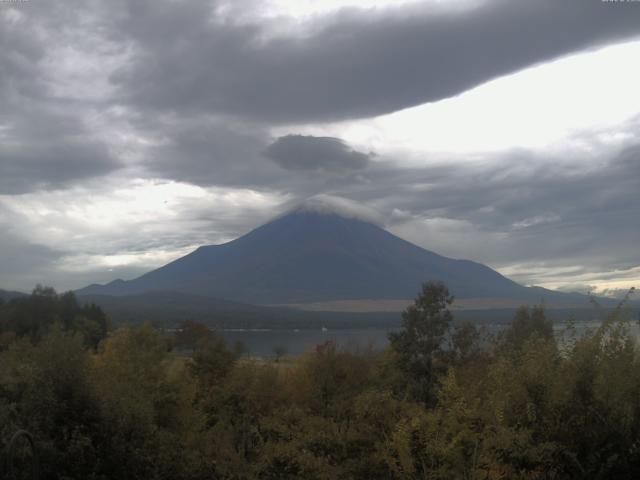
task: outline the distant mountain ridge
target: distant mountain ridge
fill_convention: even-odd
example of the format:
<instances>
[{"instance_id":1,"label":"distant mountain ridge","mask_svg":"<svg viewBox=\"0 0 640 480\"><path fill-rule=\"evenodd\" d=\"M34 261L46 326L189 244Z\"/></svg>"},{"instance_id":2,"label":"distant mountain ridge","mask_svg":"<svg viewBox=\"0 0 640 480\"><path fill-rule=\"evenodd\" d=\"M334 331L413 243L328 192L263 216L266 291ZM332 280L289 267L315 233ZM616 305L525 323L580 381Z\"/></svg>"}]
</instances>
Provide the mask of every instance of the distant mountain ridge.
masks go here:
<instances>
[{"instance_id":1,"label":"distant mountain ridge","mask_svg":"<svg viewBox=\"0 0 640 480\"><path fill-rule=\"evenodd\" d=\"M397 313L382 312L366 313L340 312L310 312L297 309L281 307L259 306L220 300L213 298L182 293L154 291L142 294L123 296L97 295L79 295L78 300L82 303L93 303L100 306L115 324L137 324L149 322L167 327L175 326L184 319L199 321L216 328L227 329L267 329L320 328L325 326L331 328L351 328L381 326L388 327L398 325L399 317Z\"/></svg>"},{"instance_id":2,"label":"distant mountain ridge","mask_svg":"<svg viewBox=\"0 0 640 480\"><path fill-rule=\"evenodd\" d=\"M360 219L352 212L345 213L338 209L313 207L296 209L228 243L201 247L179 259L130 281L117 280L105 285L92 285L78 291L78 295L135 295L158 290L178 292L253 304L274 304L316 302L361 299L413 299L423 281L434 280L443 281L455 296L461 298L501 298L537 302L544 298L570 298L569 294L554 292L537 287L531 288L522 286L484 265L472 261L447 258L403 240L371 222Z\"/></svg>"},{"instance_id":3,"label":"distant mountain ridge","mask_svg":"<svg viewBox=\"0 0 640 480\"><path fill-rule=\"evenodd\" d=\"M11 300L15 298L19 298L27 296L27 294L21 292L13 291L9 291L0 289L0 299L4 300L5 301Z\"/></svg>"}]
</instances>

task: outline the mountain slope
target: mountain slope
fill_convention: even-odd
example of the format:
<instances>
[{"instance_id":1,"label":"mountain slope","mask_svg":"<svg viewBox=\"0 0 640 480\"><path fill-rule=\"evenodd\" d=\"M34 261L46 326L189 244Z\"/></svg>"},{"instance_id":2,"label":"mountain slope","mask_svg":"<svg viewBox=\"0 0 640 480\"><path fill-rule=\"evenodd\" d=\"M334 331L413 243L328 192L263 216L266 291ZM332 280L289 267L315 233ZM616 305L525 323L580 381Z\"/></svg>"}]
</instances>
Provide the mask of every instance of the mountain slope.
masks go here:
<instances>
[{"instance_id":1,"label":"mountain slope","mask_svg":"<svg viewBox=\"0 0 640 480\"><path fill-rule=\"evenodd\" d=\"M524 288L486 266L471 261L450 259L419 247L397 237L370 222L346 217L337 213L302 209L276 219L229 243L201 247L190 254L131 281L118 280L106 285L93 285L80 290L78 294L131 295L160 290L173 291L257 304L295 303L353 299L405 299L414 297L421 283L428 280L440 280L446 283L455 296L462 298L477 297L510 298L539 300L548 290Z\"/></svg>"},{"instance_id":2,"label":"mountain slope","mask_svg":"<svg viewBox=\"0 0 640 480\"><path fill-rule=\"evenodd\" d=\"M0 299L7 301L16 298L26 297L28 295L22 292L12 291L0 290Z\"/></svg>"}]
</instances>

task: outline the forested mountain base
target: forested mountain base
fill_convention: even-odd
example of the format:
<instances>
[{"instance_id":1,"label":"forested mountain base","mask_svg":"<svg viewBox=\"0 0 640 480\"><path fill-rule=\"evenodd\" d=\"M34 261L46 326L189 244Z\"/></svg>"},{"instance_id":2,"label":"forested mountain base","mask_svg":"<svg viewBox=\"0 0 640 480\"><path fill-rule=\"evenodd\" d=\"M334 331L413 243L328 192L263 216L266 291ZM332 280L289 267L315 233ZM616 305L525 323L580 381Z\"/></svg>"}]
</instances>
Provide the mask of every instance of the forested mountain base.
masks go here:
<instances>
[{"instance_id":1,"label":"forested mountain base","mask_svg":"<svg viewBox=\"0 0 640 480\"><path fill-rule=\"evenodd\" d=\"M27 429L35 436L40 453L43 478L86 479L493 479L638 478L640 471L640 354L622 305L602 320L600 327L578 337L570 326L557 338L541 307L521 308L505 332L493 338L471 324L453 327L448 307L452 300L442 284L426 284L415 304L403 313L403 328L391 337L388 351L347 351L329 342L301 357L274 361L247 358L227 347L217 335L198 323L188 322L171 338L148 325L103 332L99 309L77 306L71 297L40 289L29 299L13 300L0 306L1 347L0 358L0 433L3 443L18 429ZM194 349L191 358L174 354L172 347Z\"/></svg>"}]
</instances>

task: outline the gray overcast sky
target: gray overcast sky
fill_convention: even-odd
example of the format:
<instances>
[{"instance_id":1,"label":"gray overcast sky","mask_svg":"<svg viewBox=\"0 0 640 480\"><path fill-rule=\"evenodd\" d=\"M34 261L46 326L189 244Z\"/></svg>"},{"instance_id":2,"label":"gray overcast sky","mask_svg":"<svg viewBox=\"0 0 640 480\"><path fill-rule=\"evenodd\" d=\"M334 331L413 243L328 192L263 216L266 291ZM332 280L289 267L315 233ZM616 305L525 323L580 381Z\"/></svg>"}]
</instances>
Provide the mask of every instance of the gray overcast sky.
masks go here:
<instances>
[{"instance_id":1,"label":"gray overcast sky","mask_svg":"<svg viewBox=\"0 0 640 480\"><path fill-rule=\"evenodd\" d=\"M38 282L65 289L121 278L131 278L189 252L199 245L226 242L267 221L286 205L320 194L351 199L377 211L388 229L415 243L445 255L484 262L520 282L570 290L596 289L611 292L640 283L640 216L637 211L640 198L640 3L591 0L289 0L134 0L50 2L33 0L0 4L0 288L30 290Z\"/></svg>"}]
</instances>

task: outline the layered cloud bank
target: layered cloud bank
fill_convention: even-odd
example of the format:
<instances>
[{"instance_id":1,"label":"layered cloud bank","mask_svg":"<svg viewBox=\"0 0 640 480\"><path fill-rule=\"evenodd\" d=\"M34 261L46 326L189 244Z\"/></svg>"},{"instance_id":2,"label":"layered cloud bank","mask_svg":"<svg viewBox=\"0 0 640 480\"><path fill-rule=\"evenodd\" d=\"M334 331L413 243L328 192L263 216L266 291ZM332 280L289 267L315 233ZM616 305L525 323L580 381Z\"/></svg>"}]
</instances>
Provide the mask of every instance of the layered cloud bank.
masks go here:
<instances>
[{"instance_id":1,"label":"layered cloud bank","mask_svg":"<svg viewBox=\"0 0 640 480\"><path fill-rule=\"evenodd\" d=\"M480 0L388 2L360 1L302 2L119 0L112 2L19 2L0 5L0 216L0 287L26 289L41 281L64 289L120 277L130 278L201 245L231 240L305 198L347 198L380 212L376 220L405 238L442 254L485 262L524 283L571 289L622 289L640 280L637 244L640 228L636 220L640 186L640 75L633 61L640 55L640 4L632 2Z\"/></svg>"}]
</instances>

